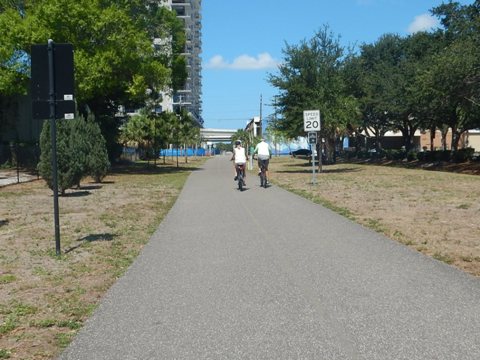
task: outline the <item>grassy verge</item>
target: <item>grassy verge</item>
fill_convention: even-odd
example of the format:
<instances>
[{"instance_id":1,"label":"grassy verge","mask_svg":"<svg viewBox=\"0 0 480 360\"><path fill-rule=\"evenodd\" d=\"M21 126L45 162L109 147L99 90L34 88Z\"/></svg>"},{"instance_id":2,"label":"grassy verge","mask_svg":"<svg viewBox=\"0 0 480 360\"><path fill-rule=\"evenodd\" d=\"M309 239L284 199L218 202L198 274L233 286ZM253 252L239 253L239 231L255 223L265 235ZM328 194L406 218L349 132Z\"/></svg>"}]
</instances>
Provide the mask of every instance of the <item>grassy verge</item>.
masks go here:
<instances>
[{"instance_id":1,"label":"grassy verge","mask_svg":"<svg viewBox=\"0 0 480 360\"><path fill-rule=\"evenodd\" d=\"M181 164L178 169L175 164L157 165L136 164L115 168L102 184L84 183L80 189L69 191L66 196L60 198L60 216L62 255L56 257L53 230L53 203L51 193L42 180L0 188L0 359L51 359L67 346L83 323L91 314L106 291L124 272L136 257L174 203L188 175L202 164L203 160L190 160L188 164Z\"/></svg>"},{"instance_id":2,"label":"grassy verge","mask_svg":"<svg viewBox=\"0 0 480 360\"><path fill-rule=\"evenodd\" d=\"M480 213L480 176L460 174L456 173L362 164L341 164L324 166L322 173L316 175L317 185L312 184L312 169L306 161L284 157L274 158L270 162L271 181L288 190L322 205L346 217L438 260L457 267L475 276L480 276L480 226L478 220Z\"/></svg>"}]
</instances>

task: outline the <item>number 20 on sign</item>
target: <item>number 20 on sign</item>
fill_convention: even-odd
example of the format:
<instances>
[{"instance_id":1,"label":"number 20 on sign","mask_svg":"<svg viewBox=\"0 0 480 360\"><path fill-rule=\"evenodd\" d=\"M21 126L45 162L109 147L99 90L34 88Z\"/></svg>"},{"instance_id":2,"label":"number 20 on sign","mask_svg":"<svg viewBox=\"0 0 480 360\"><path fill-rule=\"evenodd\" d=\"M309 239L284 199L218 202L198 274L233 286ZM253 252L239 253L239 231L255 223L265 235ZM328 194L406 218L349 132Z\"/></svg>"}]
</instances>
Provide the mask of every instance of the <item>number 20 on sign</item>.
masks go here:
<instances>
[{"instance_id":1,"label":"number 20 on sign","mask_svg":"<svg viewBox=\"0 0 480 360\"><path fill-rule=\"evenodd\" d=\"M304 122L304 129L306 132L311 131L319 131L321 130L320 119L320 111L318 110L306 110L303 112Z\"/></svg>"}]
</instances>

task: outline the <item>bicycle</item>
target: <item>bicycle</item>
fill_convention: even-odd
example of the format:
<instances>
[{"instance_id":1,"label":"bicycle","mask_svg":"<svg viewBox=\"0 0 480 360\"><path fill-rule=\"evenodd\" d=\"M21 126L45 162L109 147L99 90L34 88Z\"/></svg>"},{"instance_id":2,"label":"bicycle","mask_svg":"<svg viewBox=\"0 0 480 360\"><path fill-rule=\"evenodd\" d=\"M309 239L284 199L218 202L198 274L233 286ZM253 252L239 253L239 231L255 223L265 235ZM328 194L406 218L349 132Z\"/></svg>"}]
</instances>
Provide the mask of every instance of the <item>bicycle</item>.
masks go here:
<instances>
[{"instance_id":1,"label":"bicycle","mask_svg":"<svg viewBox=\"0 0 480 360\"><path fill-rule=\"evenodd\" d=\"M243 191L245 185L244 178L245 164L237 164L236 167L237 179L238 185L238 189L241 191Z\"/></svg>"},{"instance_id":2,"label":"bicycle","mask_svg":"<svg viewBox=\"0 0 480 360\"><path fill-rule=\"evenodd\" d=\"M258 162L260 169L260 174L259 172L260 180L260 186L267 189L268 181L266 173L266 167L264 161L260 160Z\"/></svg>"}]
</instances>

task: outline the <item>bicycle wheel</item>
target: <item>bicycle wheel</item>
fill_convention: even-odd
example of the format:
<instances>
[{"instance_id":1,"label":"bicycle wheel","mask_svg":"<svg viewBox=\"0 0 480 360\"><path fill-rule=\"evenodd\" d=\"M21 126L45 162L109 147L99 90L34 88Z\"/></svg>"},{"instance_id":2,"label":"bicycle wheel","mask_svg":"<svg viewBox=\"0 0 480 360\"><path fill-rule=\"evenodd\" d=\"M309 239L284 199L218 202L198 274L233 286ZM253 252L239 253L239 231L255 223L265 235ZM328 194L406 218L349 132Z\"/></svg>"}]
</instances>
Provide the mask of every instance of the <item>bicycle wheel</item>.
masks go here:
<instances>
[{"instance_id":1,"label":"bicycle wheel","mask_svg":"<svg viewBox=\"0 0 480 360\"><path fill-rule=\"evenodd\" d=\"M238 175L238 189L241 191L243 191L243 176L240 171Z\"/></svg>"}]
</instances>

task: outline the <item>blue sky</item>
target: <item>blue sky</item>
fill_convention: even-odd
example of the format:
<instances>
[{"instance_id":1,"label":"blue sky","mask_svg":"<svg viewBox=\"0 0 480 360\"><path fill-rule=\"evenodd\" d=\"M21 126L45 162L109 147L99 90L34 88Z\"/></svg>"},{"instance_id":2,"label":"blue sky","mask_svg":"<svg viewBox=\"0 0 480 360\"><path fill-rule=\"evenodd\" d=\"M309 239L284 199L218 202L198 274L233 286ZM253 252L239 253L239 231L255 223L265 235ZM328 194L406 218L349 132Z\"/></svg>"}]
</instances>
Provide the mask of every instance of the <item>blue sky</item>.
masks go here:
<instances>
[{"instance_id":1,"label":"blue sky","mask_svg":"<svg viewBox=\"0 0 480 360\"><path fill-rule=\"evenodd\" d=\"M382 34L393 33L404 35L436 26L437 19L430 16L430 9L441 4L441 0L306 0L299 1L285 0L202 0L202 55L203 69L202 91L204 127L209 128L237 129L244 128L248 120L260 114L260 96L262 96L262 116L266 117L273 112L273 97L278 91L267 82L268 73L276 73L276 66L282 59L282 50L286 44L295 45L305 39L309 39L324 25L328 25L331 31L340 37L340 42L344 46L375 42ZM458 1L463 4L471 4L474 0L468 1Z\"/></svg>"}]
</instances>

